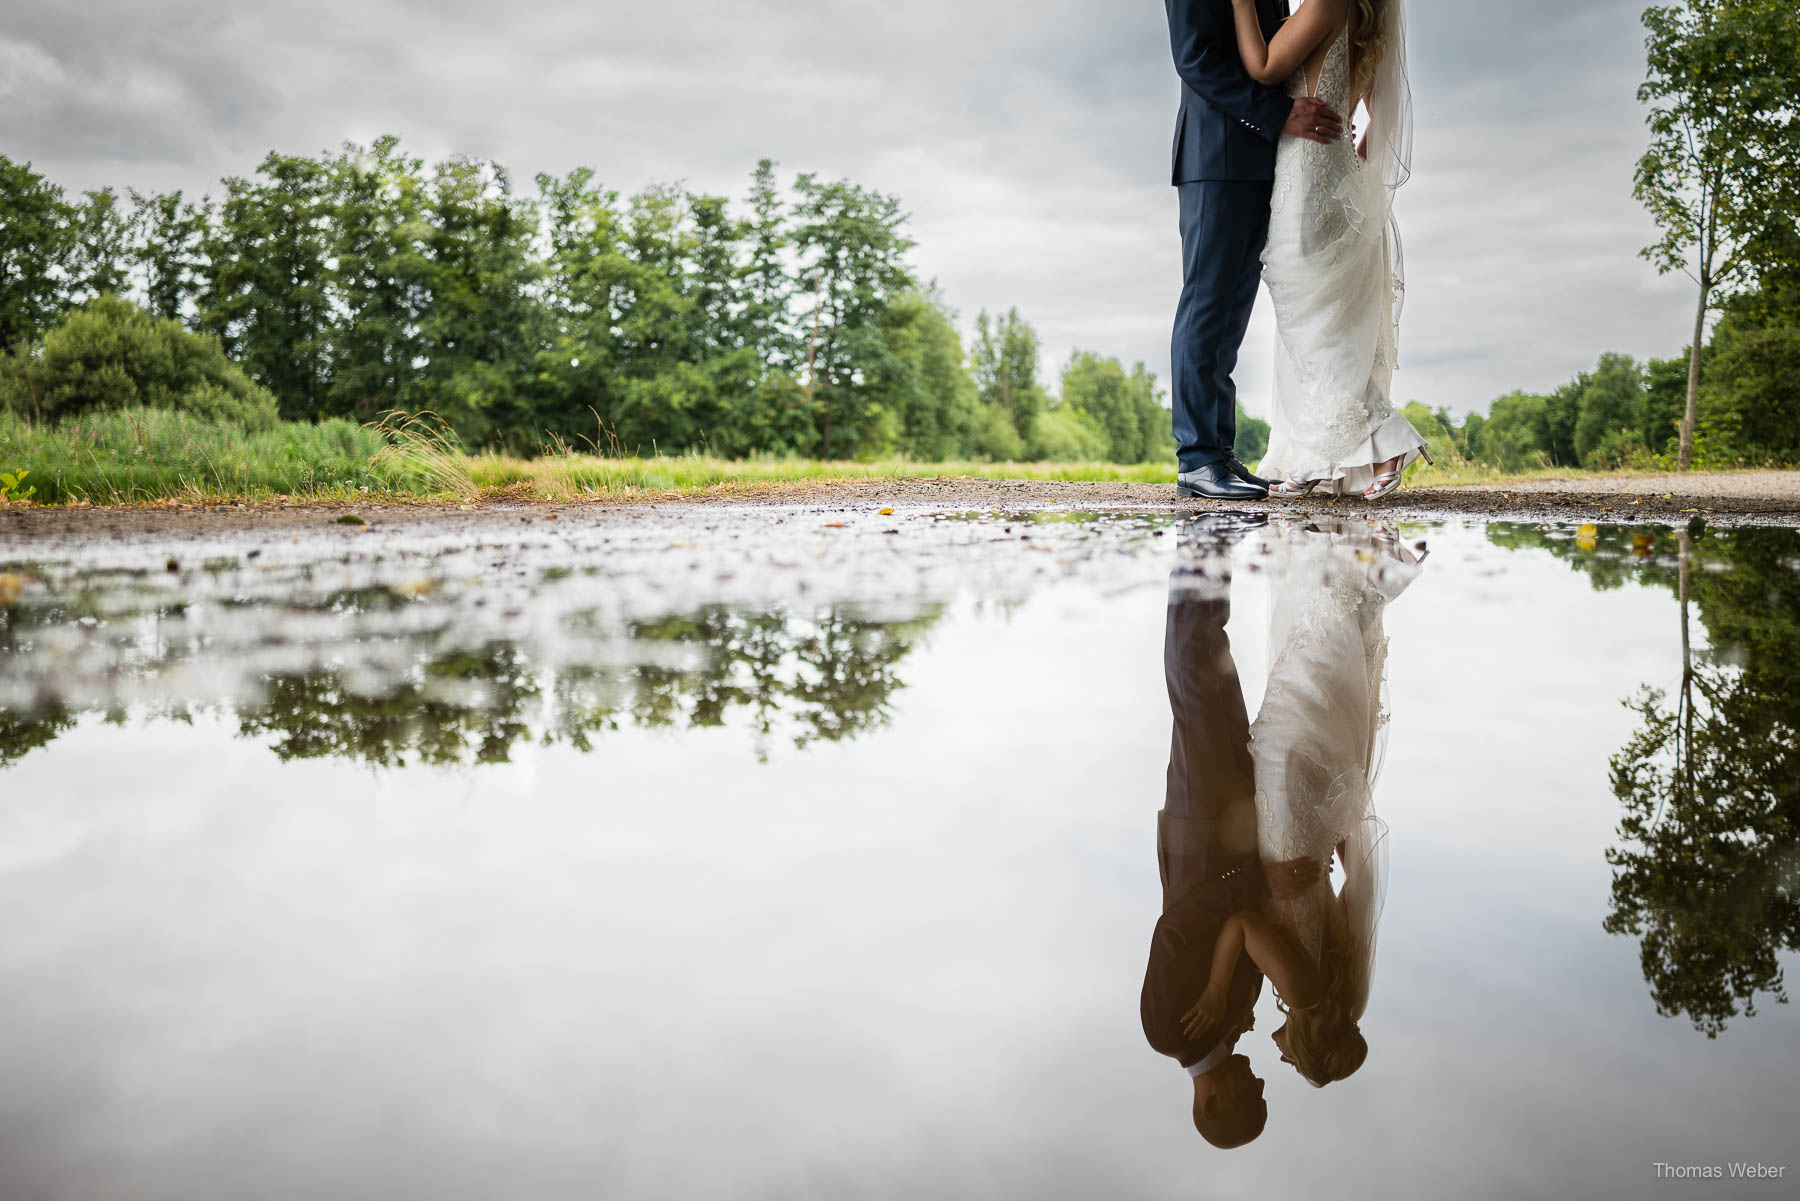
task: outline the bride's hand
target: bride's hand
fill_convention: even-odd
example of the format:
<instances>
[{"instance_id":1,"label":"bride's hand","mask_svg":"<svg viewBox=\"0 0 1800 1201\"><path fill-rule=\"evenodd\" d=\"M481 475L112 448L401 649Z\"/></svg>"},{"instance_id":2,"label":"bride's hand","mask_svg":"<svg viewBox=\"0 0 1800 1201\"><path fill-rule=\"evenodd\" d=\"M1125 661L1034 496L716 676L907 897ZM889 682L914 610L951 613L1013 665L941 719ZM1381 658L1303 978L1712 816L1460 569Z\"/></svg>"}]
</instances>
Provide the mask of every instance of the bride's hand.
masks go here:
<instances>
[{"instance_id":1,"label":"bride's hand","mask_svg":"<svg viewBox=\"0 0 1800 1201\"><path fill-rule=\"evenodd\" d=\"M1299 897L1315 884L1320 877L1321 869L1318 861L1302 858L1283 863L1265 864L1263 870L1272 895L1277 900L1290 900Z\"/></svg>"}]
</instances>

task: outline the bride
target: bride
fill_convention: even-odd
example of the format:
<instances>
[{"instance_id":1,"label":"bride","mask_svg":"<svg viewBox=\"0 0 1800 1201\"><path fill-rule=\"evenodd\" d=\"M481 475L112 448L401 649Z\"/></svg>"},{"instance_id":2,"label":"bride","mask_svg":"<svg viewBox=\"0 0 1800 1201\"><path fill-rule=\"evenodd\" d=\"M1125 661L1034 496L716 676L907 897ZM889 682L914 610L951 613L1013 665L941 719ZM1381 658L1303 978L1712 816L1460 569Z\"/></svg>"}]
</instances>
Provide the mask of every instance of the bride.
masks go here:
<instances>
[{"instance_id":1,"label":"bride","mask_svg":"<svg viewBox=\"0 0 1800 1201\"><path fill-rule=\"evenodd\" d=\"M1272 433L1259 473L1274 480L1272 495L1297 498L1322 485L1327 492L1377 499L1396 491L1407 467L1426 454L1425 441L1391 402L1403 285L1402 253L1392 211L1393 193L1411 173L1411 104L1405 64L1403 0L1309 0L1266 42L1252 0L1233 0L1237 37L1245 68L1256 81L1273 86L1286 80L1290 95L1315 97L1347 116L1359 102L1367 106L1371 121L1361 144L1282 138L1277 151L1269 235L1262 262L1278 323Z\"/></svg>"},{"instance_id":2,"label":"bride","mask_svg":"<svg viewBox=\"0 0 1800 1201\"><path fill-rule=\"evenodd\" d=\"M1378 920L1384 895L1385 824L1374 814L1373 789L1381 769L1386 731L1384 610L1421 572L1422 560L1401 544L1393 527L1321 521L1272 527L1262 562L1271 585L1270 666L1263 702L1250 731L1259 858L1268 864L1329 863L1334 853L1344 869L1344 885L1334 891L1326 871L1282 900L1269 900L1261 912L1237 913L1222 927L1206 992L1184 1018L1196 1030L1219 1020L1230 973L1224 970L1242 949L1267 973L1287 1019L1272 1035L1285 1061L1316 1087L1344 1079L1360 1068L1369 1051L1359 1026L1370 995Z\"/></svg>"}]
</instances>

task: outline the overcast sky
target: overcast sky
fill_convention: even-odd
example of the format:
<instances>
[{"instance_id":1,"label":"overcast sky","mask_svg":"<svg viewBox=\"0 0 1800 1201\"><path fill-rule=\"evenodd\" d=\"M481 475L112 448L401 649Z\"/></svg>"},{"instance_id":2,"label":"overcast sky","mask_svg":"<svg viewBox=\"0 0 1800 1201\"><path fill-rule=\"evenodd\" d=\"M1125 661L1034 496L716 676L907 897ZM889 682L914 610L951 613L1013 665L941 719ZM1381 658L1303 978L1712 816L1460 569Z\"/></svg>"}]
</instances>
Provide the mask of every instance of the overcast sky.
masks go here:
<instances>
[{"instance_id":1,"label":"overcast sky","mask_svg":"<svg viewBox=\"0 0 1800 1201\"><path fill-rule=\"evenodd\" d=\"M66 187L214 188L222 175L248 173L267 150L312 153L392 131L428 159L456 152L496 158L520 179L588 164L621 191L669 179L737 196L758 157L898 193L912 215L920 274L935 278L968 327L978 309L1016 306L1040 331L1050 366L1078 346L1145 362L1166 381L1170 316L1179 281L1175 191L1166 184L1177 91L1163 13L1149 0L689 0L681 5L555 0L514 8L468 0L236 0L83 0L14 7L0 36L0 153L30 161ZM1411 4L1413 81L1419 121L1414 180L1400 195L1410 279L1397 396L1465 411L1515 388L1552 388L1608 350L1660 357L1686 345L1692 320L1686 277L1659 278L1636 254L1653 229L1631 196L1632 169L1645 137L1635 91L1642 74L1641 0L1439 0ZM1247 340L1240 378L1251 411L1265 411L1272 321L1263 301Z\"/></svg>"}]
</instances>

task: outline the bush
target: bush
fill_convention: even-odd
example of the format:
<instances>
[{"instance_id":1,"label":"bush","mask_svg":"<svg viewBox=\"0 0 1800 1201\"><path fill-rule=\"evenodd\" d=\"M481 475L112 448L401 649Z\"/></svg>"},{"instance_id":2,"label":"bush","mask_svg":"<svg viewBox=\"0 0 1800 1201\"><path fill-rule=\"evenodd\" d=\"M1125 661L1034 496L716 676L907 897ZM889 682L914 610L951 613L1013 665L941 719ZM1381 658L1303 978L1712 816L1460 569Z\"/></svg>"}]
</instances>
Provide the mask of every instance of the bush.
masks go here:
<instances>
[{"instance_id":1,"label":"bush","mask_svg":"<svg viewBox=\"0 0 1800 1201\"><path fill-rule=\"evenodd\" d=\"M233 423L251 431L271 429L277 419L276 400L227 358L217 339L189 332L176 320L156 317L110 294L69 313L62 323L45 336L41 346L17 351L0 358L0 407L35 420L57 421L95 410L117 411L136 407L182 411L202 418Z\"/></svg>"},{"instance_id":2,"label":"bush","mask_svg":"<svg viewBox=\"0 0 1800 1201\"><path fill-rule=\"evenodd\" d=\"M1041 461L1086 462L1108 461L1113 457L1107 437L1085 415L1066 406L1047 409L1038 414L1032 424L1025 449L1030 458Z\"/></svg>"},{"instance_id":3,"label":"bush","mask_svg":"<svg viewBox=\"0 0 1800 1201\"><path fill-rule=\"evenodd\" d=\"M1025 450L1024 443L1006 410L996 405L982 404L978 410L970 440L973 453L979 458L997 462L1015 461L1023 458Z\"/></svg>"}]
</instances>

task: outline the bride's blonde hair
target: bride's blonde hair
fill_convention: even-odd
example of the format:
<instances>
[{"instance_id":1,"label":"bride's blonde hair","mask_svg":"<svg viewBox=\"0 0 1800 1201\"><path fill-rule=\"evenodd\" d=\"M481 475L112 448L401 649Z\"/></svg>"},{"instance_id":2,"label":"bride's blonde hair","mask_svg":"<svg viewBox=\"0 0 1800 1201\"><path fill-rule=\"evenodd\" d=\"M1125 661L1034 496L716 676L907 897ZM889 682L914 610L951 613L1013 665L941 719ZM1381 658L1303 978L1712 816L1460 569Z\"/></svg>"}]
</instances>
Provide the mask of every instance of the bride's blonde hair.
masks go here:
<instances>
[{"instance_id":1,"label":"bride's blonde hair","mask_svg":"<svg viewBox=\"0 0 1800 1201\"><path fill-rule=\"evenodd\" d=\"M1283 1050L1300 1074L1317 1088L1346 1078L1363 1065L1369 1049L1352 1014L1351 978L1356 969L1357 940L1347 927L1336 921L1327 921L1323 932L1319 962L1321 993L1318 1003L1303 1009L1288 1009Z\"/></svg>"},{"instance_id":2,"label":"bride's blonde hair","mask_svg":"<svg viewBox=\"0 0 1800 1201\"><path fill-rule=\"evenodd\" d=\"M1353 64L1351 94L1353 101L1366 93L1387 51L1385 21L1388 0L1351 0L1349 30L1351 60Z\"/></svg>"}]
</instances>

